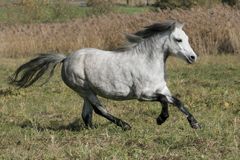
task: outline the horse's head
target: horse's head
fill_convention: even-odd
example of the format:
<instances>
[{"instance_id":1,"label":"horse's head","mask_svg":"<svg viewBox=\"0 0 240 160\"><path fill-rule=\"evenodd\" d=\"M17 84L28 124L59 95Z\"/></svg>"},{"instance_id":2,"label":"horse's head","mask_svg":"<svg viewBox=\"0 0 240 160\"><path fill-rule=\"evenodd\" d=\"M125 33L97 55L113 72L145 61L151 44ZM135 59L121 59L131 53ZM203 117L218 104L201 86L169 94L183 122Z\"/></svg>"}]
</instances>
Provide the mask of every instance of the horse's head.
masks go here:
<instances>
[{"instance_id":1,"label":"horse's head","mask_svg":"<svg viewBox=\"0 0 240 160\"><path fill-rule=\"evenodd\" d=\"M179 23L175 22L173 26L171 34L169 36L168 46L168 50L169 50L171 54L175 56L185 60L190 64L191 64L196 61L197 57L196 53L193 50L189 43L189 39L185 32L182 29L184 25Z\"/></svg>"}]
</instances>

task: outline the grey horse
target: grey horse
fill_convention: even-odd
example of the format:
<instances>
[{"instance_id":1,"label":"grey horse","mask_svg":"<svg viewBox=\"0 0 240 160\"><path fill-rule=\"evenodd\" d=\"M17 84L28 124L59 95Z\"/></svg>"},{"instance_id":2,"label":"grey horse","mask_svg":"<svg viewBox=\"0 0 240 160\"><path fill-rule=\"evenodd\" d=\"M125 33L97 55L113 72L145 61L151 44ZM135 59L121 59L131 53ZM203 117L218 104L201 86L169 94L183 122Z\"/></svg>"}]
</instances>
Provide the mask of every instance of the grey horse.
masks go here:
<instances>
[{"instance_id":1,"label":"grey horse","mask_svg":"<svg viewBox=\"0 0 240 160\"><path fill-rule=\"evenodd\" d=\"M200 128L200 126L194 117L186 108L180 100L172 96L167 86L165 78L165 66L167 58L172 55L180 58L191 64L197 60L197 56L189 44L188 37L182 29L183 24L175 21L165 21L167 22L155 23L133 34L127 35L128 45L112 51L106 51L93 48L87 48L81 49L67 56L60 54L42 54L19 67L11 77L10 83L19 87L28 87L38 80L46 71L50 70L49 78L53 75L53 71L57 64L62 63L61 77L65 84L76 92L84 99L84 103L82 113L82 117L84 122L87 127L93 127L92 120L93 111L97 114L102 116L119 126L124 130L132 128L128 123L110 114L97 98L99 96L115 100L127 100L136 99L140 101L156 101L160 102L162 106L162 110L157 119L157 124L160 125L169 117L168 108L168 103L176 106L186 117L192 128Z\"/></svg>"}]
</instances>

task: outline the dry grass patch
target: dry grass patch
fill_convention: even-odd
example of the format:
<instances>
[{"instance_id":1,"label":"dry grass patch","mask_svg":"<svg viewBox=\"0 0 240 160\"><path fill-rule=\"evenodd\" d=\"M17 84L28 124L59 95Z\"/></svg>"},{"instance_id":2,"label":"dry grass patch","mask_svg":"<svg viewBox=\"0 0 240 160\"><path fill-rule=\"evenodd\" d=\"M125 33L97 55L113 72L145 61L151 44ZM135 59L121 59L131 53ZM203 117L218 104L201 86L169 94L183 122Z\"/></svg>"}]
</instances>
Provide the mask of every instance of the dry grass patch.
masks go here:
<instances>
[{"instance_id":1,"label":"dry grass patch","mask_svg":"<svg viewBox=\"0 0 240 160\"><path fill-rule=\"evenodd\" d=\"M122 44L124 40L123 33L130 33L141 29L142 27L158 21L162 21L168 19L174 19L187 24L185 29L189 36L193 47L199 54L229 53L236 54L240 53L240 10L236 10L232 8L224 6L216 6L215 8L205 9L196 7L190 10L183 10L179 9L175 10L163 10L158 13L150 12L135 15L115 14L111 14L83 19L80 19L63 23L39 24L11 25L0 25L0 55L7 57L18 57L31 55L43 52L64 52L69 53L81 48L92 47L104 49L112 49Z\"/></svg>"}]
</instances>

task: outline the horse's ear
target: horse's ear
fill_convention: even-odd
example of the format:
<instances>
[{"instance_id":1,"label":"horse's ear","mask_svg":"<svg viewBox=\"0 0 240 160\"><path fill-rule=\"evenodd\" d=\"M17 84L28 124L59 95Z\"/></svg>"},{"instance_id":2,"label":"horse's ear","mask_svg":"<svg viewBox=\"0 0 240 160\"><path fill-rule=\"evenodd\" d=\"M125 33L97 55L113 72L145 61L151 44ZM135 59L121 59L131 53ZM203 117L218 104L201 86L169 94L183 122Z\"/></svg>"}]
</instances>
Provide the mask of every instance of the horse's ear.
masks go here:
<instances>
[{"instance_id":1,"label":"horse's ear","mask_svg":"<svg viewBox=\"0 0 240 160\"><path fill-rule=\"evenodd\" d=\"M176 29L177 28L182 29L184 27L184 23L174 22L173 23L171 29L172 31Z\"/></svg>"},{"instance_id":2,"label":"horse's ear","mask_svg":"<svg viewBox=\"0 0 240 160\"><path fill-rule=\"evenodd\" d=\"M173 22L170 29L172 32L175 30L177 22Z\"/></svg>"},{"instance_id":3,"label":"horse's ear","mask_svg":"<svg viewBox=\"0 0 240 160\"><path fill-rule=\"evenodd\" d=\"M178 29L182 29L184 27L184 23L182 23L176 22L175 27L180 28Z\"/></svg>"},{"instance_id":4,"label":"horse's ear","mask_svg":"<svg viewBox=\"0 0 240 160\"><path fill-rule=\"evenodd\" d=\"M181 29L183 28L185 24L183 23L179 23L178 22L177 27Z\"/></svg>"}]
</instances>

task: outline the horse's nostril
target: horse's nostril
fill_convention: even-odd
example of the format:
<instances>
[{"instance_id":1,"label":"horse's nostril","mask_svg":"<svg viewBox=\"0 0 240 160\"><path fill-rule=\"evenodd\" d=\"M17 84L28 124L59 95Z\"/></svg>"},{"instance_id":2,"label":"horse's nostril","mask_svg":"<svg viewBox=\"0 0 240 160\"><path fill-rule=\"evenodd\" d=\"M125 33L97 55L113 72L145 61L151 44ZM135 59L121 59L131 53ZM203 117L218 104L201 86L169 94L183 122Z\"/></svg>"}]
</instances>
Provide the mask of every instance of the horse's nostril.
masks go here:
<instances>
[{"instance_id":1,"label":"horse's nostril","mask_svg":"<svg viewBox=\"0 0 240 160\"><path fill-rule=\"evenodd\" d=\"M195 60L195 56L190 56L191 60Z\"/></svg>"}]
</instances>

